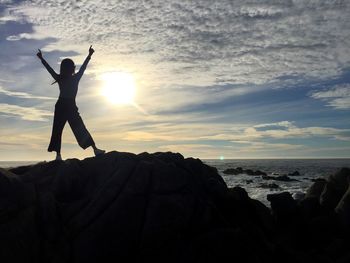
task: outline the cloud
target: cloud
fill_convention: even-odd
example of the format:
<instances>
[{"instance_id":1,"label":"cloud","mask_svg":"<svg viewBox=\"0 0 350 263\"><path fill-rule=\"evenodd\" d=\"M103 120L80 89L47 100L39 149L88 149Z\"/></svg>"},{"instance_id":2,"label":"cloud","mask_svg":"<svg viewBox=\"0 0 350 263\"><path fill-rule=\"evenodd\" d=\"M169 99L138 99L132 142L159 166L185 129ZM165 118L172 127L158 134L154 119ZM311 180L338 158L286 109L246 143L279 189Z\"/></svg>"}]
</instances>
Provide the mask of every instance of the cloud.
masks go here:
<instances>
[{"instance_id":1,"label":"cloud","mask_svg":"<svg viewBox=\"0 0 350 263\"><path fill-rule=\"evenodd\" d=\"M293 123L289 121L280 121L282 122L270 123L254 125L253 127L254 129L263 130L272 130L276 129L280 130L282 129L286 130L293 127Z\"/></svg>"},{"instance_id":2,"label":"cloud","mask_svg":"<svg viewBox=\"0 0 350 263\"><path fill-rule=\"evenodd\" d=\"M238 84L245 84L249 83L260 84L276 81L283 76L298 76L322 79L340 74L342 70L350 64L349 4L344 1L249 1L218 1L214 4L209 1L169 1L160 0L131 2L127 0L117 1L96 0L92 1L85 0L77 2L45 0L45 1L27 1L12 8L10 13L24 18L35 25L37 35L58 36L61 40L56 45L64 44L78 47L87 43L95 43L100 56L124 60L124 64L136 71L142 71L138 66L141 59L147 66L147 76L150 73L155 83L202 84L206 85L231 83ZM110 66L116 63L111 61Z\"/></svg>"},{"instance_id":3,"label":"cloud","mask_svg":"<svg viewBox=\"0 0 350 263\"><path fill-rule=\"evenodd\" d=\"M205 158L218 158L224 151L218 147L212 145L206 144L202 144L198 143L200 144L172 144L159 146L158 149L161 151L166 151L179 152L185 156L186 157L194 157L203 156Z\"/></svg>"},{"instance_id":4,"label":"cloud","mask_svg":"<svg viewBox=\"0 0 350 263\"><path fill-rule=\"evenodd\" d=\"M337 140L341 140L348 141L350 138L350 129L339 129L328 127L298 127L291 122L287 121L280 122L254 125L249 127L236 127L232 128L230 133L225 133L217 134L210 136L205 136L200 139L223 140L228 140L239 143L244 142L260 141L264 139L280 139L303 138L317 138L315 137L332 138ZM268 128L267 129L259 130L260 127ZM282 127L283 129L278 128Z\"/></svg>"},{"instance_id":5,"label":"cloud","mask_svg":"<svg viewBox=\"0 0 350 263\"><path fill-rule=\"evenodd\" d=\"M297 150L302 150L306 148L305 145L299 144L276 143L259 142L256 142L252 141L254 142L249 142L244 146L237 149L237 147L233 146L229 146L229 148L238 150L238 152L246 153L253 152L271 152Z\"/></svg>"},{"instance_id":6,"label":"cloud","mask_svg":"<svg viewBox=\"0 0 350 263\"><path fill-rule=\"evenodd\" d=\"M14 43L25 41L30 45L40 45L45 51L62 50L68 51L75 50L74 59L84 59L89 44L93 44L96 52L87 72L96 74L91 78L105 72L114 70L131 72L135 76L138 87L138 104L151 114L169 113L175 110L193 109L197 105L219 103L229 97L235 97L262 90L291 85L306 79L324 79L339 75L350 63L350 50L348 4L341 2L335 4L331 1L263 1L217 1L214 5L209 1L162 1L158 0L138 2L103 0L73 2L64 0L56 1L51 0L37 1L33 0L8 5L7 14L16 17L15 21L25 21L32 26L31 30L10 33L3 38L18 41L7 41L13 50ZM29 62L27 57L22 56L12 67L15 71L19 67L24 69ZM100 85L97 81L91 81L85 85ZM6 49L3 61L9 60ZM33 40L48 39L41 44Z\"/></svg>"},{"instance_id":7,"label":"cloud","mask_svg":"<svg viewBox=\"0 0 350 263\"><path fill-rule=\"evenodd\" d=\"M30 39L31 37L31 35L27 33L20 33L22 34L15 35L11 35L6 37L6 40L11 41L17 41L23 39Z\"/></svg>"},{"instance_id":8,"label":"cloud","mask_svg":"<svg viewBox=\"0 0 350 263\"><path fill-rule=\"evenodd\" d=\"M5 103L0 103L0 113L1 115L10 116L14 116L19 117L24 120L33 121L48 121L48 117L54 115L50 112L45 110L38 109L33 107L23 107L16 105L12 105Z\"/></svg>"},{"instance_id":9,"label":"cloud","mask_svg":"<svg viewBox=\"0 0 350 263\"><path fill-rule=\"evenodd\" d=\"M311 95L312 98L321 100L327 102L327 105L336 109L350 109L350 84L343 84L341 85L337 85L327 90L318 91L314 91Z\"/></svg>"},{"instance_id":10,"label":"cloud","mask_svg":"<svg viewBox=\"0 0 350 263\"><path fill-rule=\"evenodd\" d=\"M301 152L308 148L303 145L295 144L272 143L260 142L250 142L245 145L240 146L240 147L229 145L224 146L208 144L201 143L195 144L187 143L189 144L174 144L164 145L157 147L162 151L169 151L185 153L187 157L188 156L195 156L193 157L202 156L205 158L218 158L222 156L225 158L243 158L252 157L260 158L263 156L276 157L277 151L280 155L279 157L288 155L291 156L295 155L296 156Z\"/></svg>"},{"instance_id":11,"label":"cloud","mask_svg":"<svg viewBox=\"0 0 350 263\"><path fill-rule=\"evenodd\" d=\"M52 127L45 122L51 115L52 103L50 96L59 95L57 85L49 86L52 80L35 56L36 49L40 47L51 66L57 71L60 59L66 55L77 61L84 61L89 45L93 44L96 51L79 88L78 106L88 126L96 136L96 140L107 146L132 150L161 149L183 150L194 155L213 156L222 152L231 157L242 148L243 156L250 156L246 148L262 153L264 148L272 154L274 148L277 152L302 150L300 143L314 143L318 138L325 145L333 142L338 145L349 140L349 130L330 127L346 127L347 123L339 124L345 117L337 116L333 118L317 115L311 126L307 122L310 115L320 110L313 107L307 116L303 116L304 105L312 99L307 97L307 102L302 101L307 89L289 96L294 91L283 89L284 93L267 90L288 87L309 87L308 83L322 83L345 73L350 64L350 27L349 4L345 1L281 1L237 0L208 1L152 0L148 1L110 0L78 1L56 0L35 0L31 1L3 1L0 7L0 75L7 79L0 91L4 99L0 105L2 121L18 134L23 126L30 125L34 130L45 125L48 136ZM98 95L103 84L98 77L102 72L123 71L132 73L135 77L137 85L136 103L149 114L142 114L132 107L118 107L105 103L105 99ZM333 91L329 89L315 92L312 98L326 101L332 107L347 107L348 97L338 90L337 96L319 92ZM25 119L42 121L36 123L20 121ZM75 144L74 138L69 132L68 140ZM10 105L25 100L26 105ZM318 120L323 124L314 124Z\"/></svg>"},{"instance_id":12,"label":"cloud","mask_svg":"<svg viewBox=\"0 0 350 263\"><path fill-rule=\"evenodd\" d=\"M55 100L55 98L42 96L38 96L34 95L24 92L16 92L10 91L5 89L0 86L0 93L4 94L8 96L20 98L29 99L33 99L50 100Z\"/></svg>"},{"instance_id":13,"label":"cloud","mask_svg":"<svg viewBox=\"0 0 350 263\"><path fill-rule=\"evenodd\" d=\"M126 133L125 137L123 137L124 140L137 141L152 141L156 140L165 141L169 141L176 140L174 137L165 135L161 135L143 131L131 131Z\"/></svg>"}]
</instances>

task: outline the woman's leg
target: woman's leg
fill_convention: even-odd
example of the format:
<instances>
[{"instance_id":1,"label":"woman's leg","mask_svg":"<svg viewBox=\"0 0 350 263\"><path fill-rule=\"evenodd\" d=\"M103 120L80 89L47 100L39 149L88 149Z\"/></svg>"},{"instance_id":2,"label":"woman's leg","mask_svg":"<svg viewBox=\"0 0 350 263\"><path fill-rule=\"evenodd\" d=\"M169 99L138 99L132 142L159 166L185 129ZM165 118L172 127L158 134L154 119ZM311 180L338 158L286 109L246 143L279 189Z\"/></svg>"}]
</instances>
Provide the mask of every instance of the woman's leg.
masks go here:
<instances>
[{"instance_id":1,"label":"woman's leg","mask_svg":"<svg viewBox=\"0 0 350 263\"><path fill-rule=\"evenodd\" d=\"M91 146L94 146L95 144L89 132L85 126L83 122L82 118L81 118L77 108L70 112L68 118L68 122L77 140L79 145L84 149L85 149Z\"/></svg>"},{"instance_id":2,"label":"woman's leg","mask_svg":"<svg viewBox=\"0 0 350 263\"><path fill-rule=\"evenodd\" d=\"M94 151L95 156L97 156L105 153L105 150L98 149L95 144L93 145L92 146L92 147Z\"/></svg>"},{"instance_id":3,"label":"woman's leg","mask_svg":"<svg viewBox=\"0 0 350 263\"><path fill-rule=\"evenodd\" d=\"M49 147L48 145L48 150L49 152L56 151L57 155L56 158L57 160L58 154L60 158L62 134L63 130L63 129L67 120L64 111L65 110L56 104L54 115L53 125L51 137Z\"/></svg>"},{"instance_id":4,"label":"woman's leg","mask_svg":"<svg viewBox=\"0 0 350 263\"><path fill-rule=\"evenodd\" d=\"M60 152L56 152L56 156L55 160L61 161L62 160L61 153Z\"/></svg>"}]
</instances>

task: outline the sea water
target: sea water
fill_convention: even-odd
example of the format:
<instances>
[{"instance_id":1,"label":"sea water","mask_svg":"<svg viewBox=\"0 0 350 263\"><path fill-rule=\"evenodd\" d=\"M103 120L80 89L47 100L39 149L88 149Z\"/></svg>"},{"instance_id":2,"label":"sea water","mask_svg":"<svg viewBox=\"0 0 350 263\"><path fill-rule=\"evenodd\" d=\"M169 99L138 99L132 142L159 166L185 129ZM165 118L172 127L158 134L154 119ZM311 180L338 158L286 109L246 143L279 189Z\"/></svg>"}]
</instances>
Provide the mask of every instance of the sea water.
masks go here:
<instances>
[{"instance_id":1,"label":"sea water","mask_svg":"<svg viewBox=\"0 0 350 263\"><path fill-rule=\"evenodd\" d=\"M240 186L246 189L250 197L259 200L265 204L270 205L266 198L267 194L276 193L287 191L291 193L293 197L302 196L302 194L306 192L313 182L312 180L318 178L323 178L327 179L329 175L333 174L342 167L350 167L350 159L247 159L242 160L236 159L232 160L203 160L204 163L211 166L216 167L219 173L229 187ZM260 176L253 176L245 174L235 175L228 175L223 173L224 170L230 168L236 168L241 167L244 169L259 170L264 172L270 176L287 175L296 171L300 172L300 176L290 176L291 179L295 179L299 181L286 182L271 180L265 180ZM272 184L273 183L277 184L279 188L263 188L264 185Z\"/></svg>"}]
</instances>

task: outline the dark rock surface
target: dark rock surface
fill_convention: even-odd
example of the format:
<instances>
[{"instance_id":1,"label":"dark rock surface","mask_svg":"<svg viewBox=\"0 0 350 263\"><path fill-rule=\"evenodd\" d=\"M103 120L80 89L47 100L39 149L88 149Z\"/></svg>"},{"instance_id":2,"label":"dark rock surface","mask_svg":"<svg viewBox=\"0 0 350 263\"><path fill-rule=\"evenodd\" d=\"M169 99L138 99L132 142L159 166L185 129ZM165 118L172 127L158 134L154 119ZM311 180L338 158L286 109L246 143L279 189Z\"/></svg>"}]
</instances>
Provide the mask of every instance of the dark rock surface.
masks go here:
<instances>
[{"instance_id":1,"label":"dark rock surface","mask_svg":"<svg viewBox=\"0 0 350 263\"><path fill-rule=\"evenodd\" d=\"M279 187L280 186L274 183L272 183L266 184L268 183L263 183L258 186L262 188L273 189L278 189Z\"/></svg>"},{"instance_id":2,"label":"dark rock surface","mask_svg":"<svg viewBox=\"0 0 350 263\"><path fill-rule=\"evenodd\" d=\"M288 174L288 176L300 176L301 175L299 171L295 171L293 172Z\"/></svg>"},{"instance_id":3,"label":"dark rock surface","mask_svg":"<svg viewBox=\"0 0 350 263\"><path fill-rule=\"evenodd\" d=\"M238 168L229 168L224 170L223 173L228 175L232 175L245 174L255 176L266 175L266 173L262 171L258 170L254 171L250 169L244 169L240 167L236 167Z\"/></svg>"},{"instance_id":4,"label":"dark rock surface","mask_svg":"<svg viewBox=\"0 0 350 263\"><path fill-rule=\"evenodd\" d=\"M349 245L349 206L350 192L347 185L341 187L337 184L348 183L349 169L343 170L321 186L314 187L304 199L296 201L288 192L270 195L271 209L260 202L250 198L243 187L228 188L216 169L202 163L199 159L187 158L175 153L136 154L116 152L111 152L102 156L81 160L73 159L40 163L6 170L0 168L0 262L70 262L221 262L225 261L267 263L282 262L345 262L350 258ZM334 207L334 199L339 201Z\"/></svg>"},{"instance_id":5,"label":"dark rock surface","mask_svg":"<svg viewBox=\"0 0 350 263\"><path fill-rule=\"evenodd\" d=\"M296 181L300 181L296 179L293 179L287 176L288 175L272 176L264 175L263 174L262 179L267 180L271 180L282 181L287 182Z\"/></svg>"}]
</instances>

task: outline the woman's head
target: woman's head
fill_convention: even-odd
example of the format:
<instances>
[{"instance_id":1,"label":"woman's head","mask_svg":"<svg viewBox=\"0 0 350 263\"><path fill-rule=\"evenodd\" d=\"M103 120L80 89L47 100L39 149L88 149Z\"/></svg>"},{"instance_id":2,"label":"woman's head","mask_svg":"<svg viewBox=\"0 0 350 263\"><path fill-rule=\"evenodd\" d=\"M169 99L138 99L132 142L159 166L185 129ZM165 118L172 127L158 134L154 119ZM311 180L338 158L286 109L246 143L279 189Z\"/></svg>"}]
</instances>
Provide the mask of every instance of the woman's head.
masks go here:
<instances>
[{"instance_id":1,"label":"woman's head","mask_svg":"<svg viewBox=\"0 0 350 263\"><path fill-rule=\"evenodd\" d=\"M72 59L66 58L67 59L63 59L60 66L60 75L63 76L70 76L74 74L75 72L75 65Z\"/></svg>"}]
</instances>

